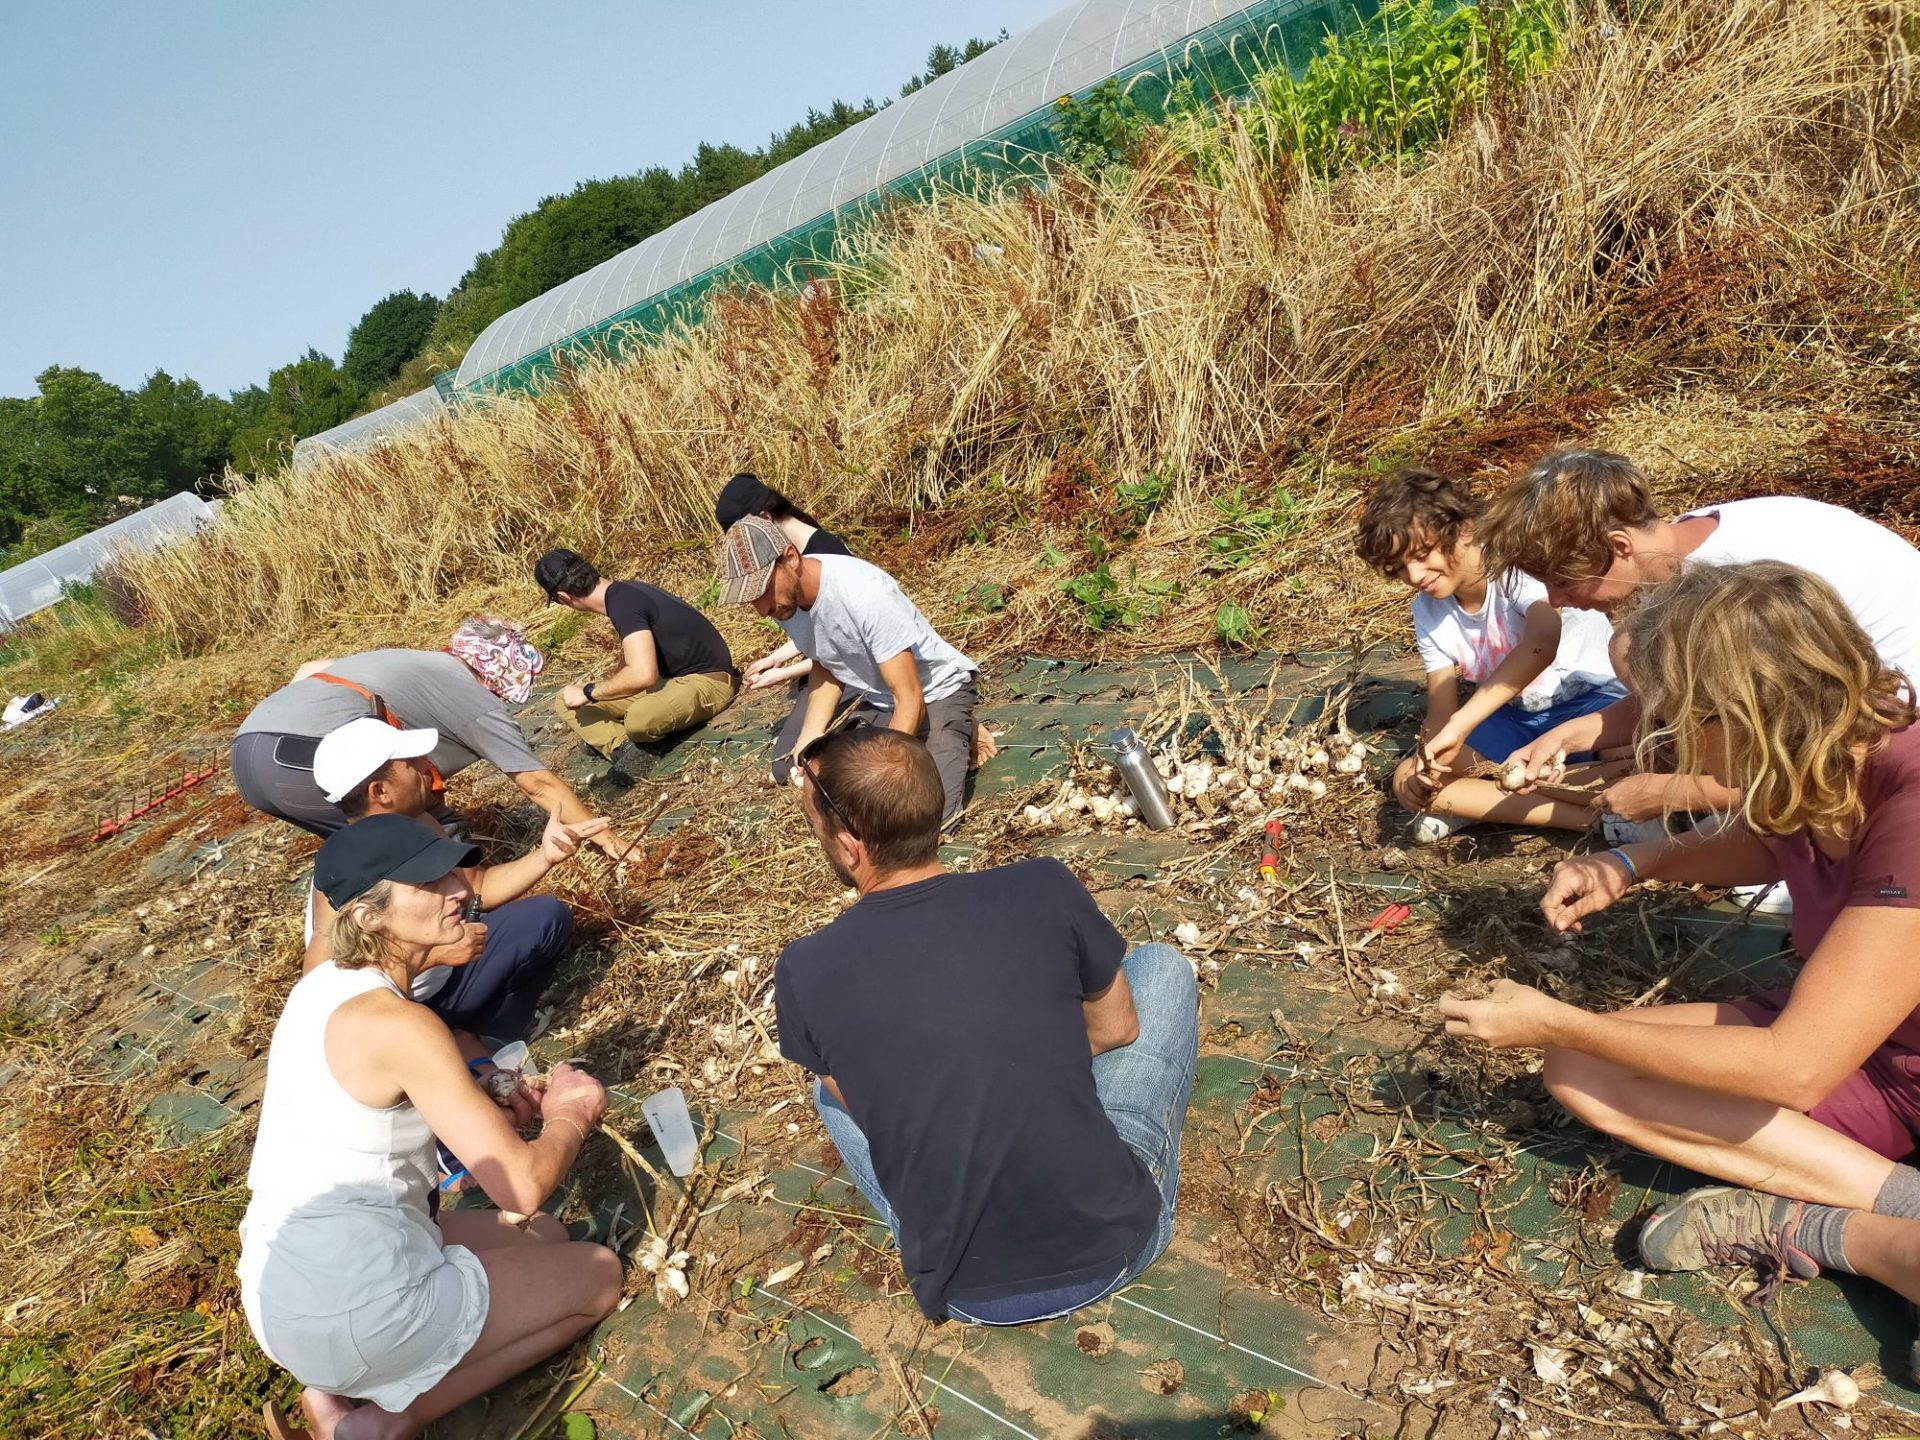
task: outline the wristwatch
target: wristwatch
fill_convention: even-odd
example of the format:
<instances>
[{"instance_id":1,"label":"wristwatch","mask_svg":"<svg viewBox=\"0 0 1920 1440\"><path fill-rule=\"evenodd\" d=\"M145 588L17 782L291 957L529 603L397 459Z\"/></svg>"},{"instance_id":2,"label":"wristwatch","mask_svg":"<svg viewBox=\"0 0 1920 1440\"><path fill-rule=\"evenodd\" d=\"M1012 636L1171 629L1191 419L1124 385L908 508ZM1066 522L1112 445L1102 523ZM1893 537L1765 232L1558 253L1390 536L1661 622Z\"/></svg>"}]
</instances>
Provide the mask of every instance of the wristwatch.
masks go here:
<instances>
[{"instance_id":1,"label":"wristwatch","mask_svg":"<svg viewBox=\"0 0 1920 1440\"><path fill-rule=\"evenodd\" d=\"M595 696L595 687L593 682L588 682L582 686L583 695L588 703L593 703Z\"/></svg>"}]
</instances>

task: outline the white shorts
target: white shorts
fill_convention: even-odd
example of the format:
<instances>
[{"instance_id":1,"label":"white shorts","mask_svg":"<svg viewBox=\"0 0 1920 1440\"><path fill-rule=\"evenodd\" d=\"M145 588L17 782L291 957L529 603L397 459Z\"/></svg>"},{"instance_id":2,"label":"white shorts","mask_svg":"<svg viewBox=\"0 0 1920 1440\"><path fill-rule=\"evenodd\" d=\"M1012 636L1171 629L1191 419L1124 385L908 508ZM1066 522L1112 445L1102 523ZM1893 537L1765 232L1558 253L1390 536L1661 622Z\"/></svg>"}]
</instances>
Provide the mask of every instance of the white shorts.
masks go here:
<instances>
[{"instance_id":1,"label":"white shorts","mask_svg":"<svg viewBox=\"0 0 1920 1440\"><path fill-rule=\"evenodd\" d=\"M489 1309L489 1285L482 1262L466 1246L445 1245L444 1262L418 1282L334 1316L280 1315L268 1299L247 1306L255 1335L270 1358L306 1385L329 1394L368 1401L390 1412L402 1410L437 1383L469 1353L483 1328Z\"/></svg>"}]
</instances>

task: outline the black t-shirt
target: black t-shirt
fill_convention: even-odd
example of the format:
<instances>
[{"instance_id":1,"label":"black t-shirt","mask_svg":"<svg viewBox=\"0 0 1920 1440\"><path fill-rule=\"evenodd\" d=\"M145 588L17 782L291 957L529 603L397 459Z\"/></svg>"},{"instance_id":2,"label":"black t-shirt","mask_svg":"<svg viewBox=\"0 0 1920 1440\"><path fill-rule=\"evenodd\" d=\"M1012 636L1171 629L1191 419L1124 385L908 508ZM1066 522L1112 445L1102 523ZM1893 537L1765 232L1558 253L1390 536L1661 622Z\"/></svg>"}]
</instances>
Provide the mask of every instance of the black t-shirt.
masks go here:
<instances>
[{"instance_id":1,"label":"black t-shirt","mask_svg":"<svg viewBox=\"0 0 1920 1440\"><path fill-rule=\"evenodd\" d=\"M622 639L641 631L651 631L662 679L691 674L729 673L735 670L728 646L714 625L689 604L661 588L639 581L611 582L606 595L607 615Z\"/></svg>"},{"instance_id":2,"label":"black t-shirt","mask_svg":"<svg viewBox=\"0 0 1920 1440\"><path fill-rule=\"evenodd\" d=\"M1095 1091L1082 1001L1113 983L1126 943L1067 869L1053 859L1035 859L980 873L954 873L867 895L822 931L788 945L777 963L775 992L782 1053L791 1061L834 1079L870 1145L874 1174L899 1221L902 1262L920 1308L929 1318L944 1318L947 1302L1001 1298L1111 1278L1135 1258L1157 1223L1160 1201L1147 1168L1119 1137Z\"/></svg>"},{"instance_id":3,"label":"black t-shirt","mask_svg":"<svg viewBox=\"0 0 1920 1440\"><path fill-rule=\"evenodd\" d=\"M805 556L817 556L825 554L847 556L851 557L852 553L842 538L821 528L817 527L801 553Z\"/></svg>"}]
</instances>

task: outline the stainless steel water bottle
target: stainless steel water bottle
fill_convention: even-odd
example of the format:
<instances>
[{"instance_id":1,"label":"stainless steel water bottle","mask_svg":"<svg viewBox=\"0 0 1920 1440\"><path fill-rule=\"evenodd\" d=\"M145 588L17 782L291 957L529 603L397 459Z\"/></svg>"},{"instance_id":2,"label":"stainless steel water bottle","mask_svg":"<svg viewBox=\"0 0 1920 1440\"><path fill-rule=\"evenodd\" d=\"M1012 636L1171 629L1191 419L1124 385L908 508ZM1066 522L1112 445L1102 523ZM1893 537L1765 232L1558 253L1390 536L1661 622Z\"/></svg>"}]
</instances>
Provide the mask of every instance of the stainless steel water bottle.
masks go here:
<instances>
[{"instance_id":1,"label":"stainless steel water bottle","mask_svg":"<svg viewBox=\"0 0 1920 1440\"><path fill-rule=\"evenodd\" d=\"M1110 739L1116 769L1125 780L1138 806L1141 820L1150 828L1158 830L1172 829L1175 823L1170 800L1164 781L1155 768L1148 750L1131 729L1124 727L1113 732Z\"/></svg>"}]
</instances>

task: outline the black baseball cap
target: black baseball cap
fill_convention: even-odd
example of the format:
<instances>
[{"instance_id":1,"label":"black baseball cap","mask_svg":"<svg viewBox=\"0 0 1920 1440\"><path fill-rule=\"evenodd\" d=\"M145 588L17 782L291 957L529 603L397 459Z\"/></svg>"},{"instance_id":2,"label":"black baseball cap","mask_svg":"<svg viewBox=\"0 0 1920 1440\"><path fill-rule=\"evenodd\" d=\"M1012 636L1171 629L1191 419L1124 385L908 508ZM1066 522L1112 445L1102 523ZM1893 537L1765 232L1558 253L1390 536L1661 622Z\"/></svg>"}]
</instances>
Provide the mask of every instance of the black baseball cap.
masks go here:
<instances>
[{"instance_id":1,"label":"black baseball cap","mask_svg":"<svg viewBox=\"0 0 1920 1440\"><path fill-rule=\"evenodd\" d=\"M314 885L337 911L384 879L422 886L437 881L458 867L476 864L482 859L478 847L443 837L415 819L394 813L363 817L326 838L315 858Z\"/></svg>"},{"instance_id":2,"label":"black baseball cap","mask_svg":"<svg viewBox=\"0 0 1920 1440\"><path fill-rule=\"evenodd\" d=\"M716 499L715 506L716 520L723 531L729 529L742 517L765 513L774 503L776 493L751 473L742 472L734 475L728 480Z\"/></svg>"}]
</instances>

